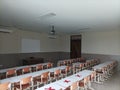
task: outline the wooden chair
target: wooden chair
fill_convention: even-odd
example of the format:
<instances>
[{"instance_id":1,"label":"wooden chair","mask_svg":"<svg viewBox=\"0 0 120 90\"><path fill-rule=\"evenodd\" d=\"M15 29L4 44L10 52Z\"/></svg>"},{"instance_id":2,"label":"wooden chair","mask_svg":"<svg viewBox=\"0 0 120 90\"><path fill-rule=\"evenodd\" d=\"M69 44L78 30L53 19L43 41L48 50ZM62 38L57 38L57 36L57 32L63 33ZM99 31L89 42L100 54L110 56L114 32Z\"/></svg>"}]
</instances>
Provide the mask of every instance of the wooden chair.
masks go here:
<instances>
[{"instance_id":1,"label":"wooden chair","mask_svg":"<svg viewBox=\"0 0 120 90\"><path fill-rule=\"evenodd\" d=\"M88 69L89 65L89 63L87 61L85 64L85 69Z\"/></svg>"},{"instance_id":2,"label":"wooden chair","mask_svg":"<svg viewBox=\"0 0 120 90\"><path fill-rule=\"evenodd\" d=\"M95 59L93 61L95 66L96 64L97 66L97 60Z\"/></svg>"},{"instance_id":3,"label":"wooden chair","mask_svg":"<svg viewBox=\"0 0 120 90\"><path fill-rule=\"evenodd\" d=\"M55 80L57 80L61 78L61 71L62 70L58 69L54 71L54 76Z\"/></svg>"},{"instance_id":4,"label":"wooden chair","mask_svg":"<svg viewBox=\"0 0 120 90\"><path fill-rule=\"evenodd\" d=\"M70 66L71 64L71 60L67 61L67 66Z\"/></svg>"},{"instance_id":5,"label":"wooden chair","mask_svg":"<svg viewBox=\"0 0 120 90\"><path fill-rule=\"evenodd\" d=\"M33 90L32 81L33 83L32 78L32 76L30 76L28 77L22 78L20 81L20 82L14 84L14 89L17 90L15 89L20 90L31 90L32 87L32 90Z\"/></svg>"},{"instance_id":6,"label":"wooden chair","mask_svg":"<svg viewBox=\"0 0 120 90\"><path fill-rule=\"evenodd\" d=\"M29 73L31 72L31 67L26 67L22 69L22 74Z\"/></svg>"},{"instance_id":7,"label":"wooden chair","mask_svg":"<svg viewBox=\"0 0 120 90\"><path fill-rule=\"evenodd\" d=\"M62 62L65 64L63 65L67 65L68 64L66 60Z\"/></svg>"},{"instance_id":8,"label":"wooden chair","mask_svg":"<svg viewBox=\"0 0 120 90\"><path fill-rule=\"evenodd\" d=\"M40 64L36 66L36 71L43 70L43 65Z\"/></svg>"},{"instance_id":9,"label":"wooden chair","mask_svg":"<svg viewBox=\"0 0 120 90\"><path fill-rule=\"evenodd\" d=\"M99 64L100 62L101 61L97 58L95 59L94 60L95 65Z\"/></svg>"},{"instance_id":10,"label":"wooden chair","mask_svg":"<svg viewBox=\"0 0 120 90\"><path fill-rule=\"evenodd\" d=\"M99 83L101 83L107 79L107 76L106 67L104 67L100 70L95 71L97 72L98 81L97 79L98 84Z\"/></svg>"},{"instance_id":11,"label":"wooden chair","mask_svg":"<svg viewBox=\"0 0 120 90\"><path fill-rule=\"evenodd\" d=\"M4 83L0 84L0 90L11 90L11 83L9 82Z\"/></svg>"},{"instance_id":12,"label":"wooden chair","mask_svg":"<svg viewBox=\"0 0 120 90\"><path fill-rule=\"evenodd\" d=\"M79 81L79 86L80 90L82 89L87 90L89 82L89 78L87 77L86 76L83 80Z\"/></svg>"},{"instance_id":13,"label":"wooden chair","mask_svg":"<svg viewBox=\"0 0 120 90\"><path fill-rule=\"evenodd\" d=\"M14 69L9 69L11 70L7 70L6 74L6 78L18 75L16 74L16 70Z\"/></svg>"},{"instance_id":14,"label":"wooden chair","mask_svg":"<svg viewBox=\"0 0 120 90\"><path fill-rule=\"evenodd\" d=\"M84 63L82 63L80 65L82 71L84 68Z\"/></svg>"},{"instance_id":15,"label":"wooden chair","mask_svg":"<svg viewBox=\"0 0 120 90\"><path fill-rule=\"evenodd\" d=\"M96 79L97 83L103 83L100 81L103 81L103 70L96 70Z\"/></svg>"},{"instance_id":16,"label":"wooden chair","mask_svg":"<svg viewBox=\"0 0 120 90\"><path fill-rule=\"evenodd\" d=\"M72 73L75 74L77 70L77 68L76 67L72 67Z\"/></svg>"},{"instance_id":17,"label":"wooden chair","mask_svg":"<svg viewBox=\"0 0 120 90\"><path fill-rule=\"evenodd\" d=\"M116 70L114 70L115 65L116 64L112 63L111 62L109 72L110 76L114 73L112 72Z\"/></svg>"},{"instance_id":18,"label":"wooden chair","mask_svg":"<svg viewBox=\"0 0 120 90\"><path fill-rule=\"evenodd\" d=\"M90 68L92 68L92 63L93 61L91 59L90 64Z\"/></svg>"},{"instance_id":19,"label":"wooden chair","mask_svg":"<svg viewBox=\"0 0 120 90\"><path fill-rule=\"evenodd\" d=\"M80 62L85 62L87 60L83 57L80 57Z\"/></svg>"},{"instance_id":20,"label":"wooden chair","mask_svg":"<svg viewBox=\"0 0 120 90\"><path fill-rule=\"evenodd\" d=\"M41 75L37 75L39 76L33 77L33 84L34 88L37 87L39 87L41 83Z\"/></svg>"},{"instance_id":21,"label":"wooden chair","mask_svg":"<svg viewBox=\"0 0 120 90\"><path fill-rule=\"evenodd\" d=\"M110 74L110 65L111 64L107 65L107 74L109 78L110 76L111 78L112 74Z\"/></svg>"},{"instance_id":22,"label":"wooden chair","mask_svg":"<svg viewBox=\"0 0 120 90\"><path fill-rule=\"evenodd\" d=\"M47 68L49 68L53 67L53 63L48 63L47 66Z\"/></svg>"},{"instance_id":23,"label":"wooden chair","mask_svg":"<svg viewBox=\"0 0 120 90\"><path fill-rule=\"evenodd\" d=\"M85 89L84 85L85 87L84 80L80 80L82 81L79 81L79 86L80 90L84 89L83 90Z\"/></svg>"},{"instance_id":24,"label":"wooden chair","mask_svg":"<svg viewBox=\"0 0 120 90\"><path fill-rule=\"evenodd\" d=\"M49 75L50 82L53 82L55 80L54 73L55 72L50 72Z\"/></svg>"},{"instance_id":25,"label":"wooden chair","mask_svg":"<svg viewBox=\"0 0 120 90\"><path fill-rule=\"evenodd\" d=\"M76 58L76 62L79 62L79 58Z\"/></svg>"},{"instance_id":26,"label":"wooden chair","mask_svg":"<svg viewBox=\"0 0 120 90\"><path fill-rule=\"evenodd\" d=\"M41 74L41 84L45 84L44 85L48 83L49 81L49 72L45 72Z\"/></svg>"},{"instance_id":27,"label":"wooden chair","mask_svg":"<svg viewBox=\"0 0 120 90\"><path fill-rule=\"evenodd\" d=\"M59 62L57 66L63 66L65 64L63 62Z\"/></svg>"},{"instance_id":28,"label":"wooden chair","mask_svg":"<svg viewBox=\"0 0 120 90\"><path fill-rule=\"evenodd\" d=\"M76 61L76 59L73 59L73 63L77 62Z\"/></svg>"},{"instance_id":29,"label":"wooden chair","mask_svg":"<svg viewBox=\"0 0 120 90\"><path fill-rule=\"evenodd\" d=\"M76 72L77 72L81 71L84 65L83 65L81 62L77 68L76 67Z\"/></svg>"},{"instance_id":30,"label":"wooden chair","mask_svg":"<svg viewBox=\"0 0 120 90\"><path fill-rule=\"evenodd\" d=\"M70 66L72 66L73 61L70 59Z\"/></svg>"},{"instance_id":31,"label":"wooden chair","mask_svg":"<svg viewBox=\"0 0 120 90\"><path fill-rule=\"evenodd\" d=\"M67 77L69 75L72 74L72 67L71 66L68 66L65 68L66 74Z\"/></svg>"},{"instance_id":32,"label":"wooden chair","mask_svg":"<svg viewBox=\"0 0 120 90\"><path fill-rule=\"evenodd\" d=\"M91 74L90 78L92 83L93 82L96 82L96 71L95 71Z\"/></svg>"},{"instance_id":33,"label":"wooden chair","mask_svg":"<svg viewBox=\"0 0 120 90\"><path fill-rule=\"evenodd\" d=\"M107 67L103 67L103 79L106 80L109 78L108 73L108 68Z\"/></svg>"},{"instance_id":34,"label":"wooden chair","mask_svg":"<svg viewBox=\"0 0 120 90\"><path fill-rule=\"evenodd\" d=\"M80 82L76 82L72 83L72 85L70 86L70 90L79 90L79 85L78 87L79 83Z\"/></svg>"},{"instance_id":35,"label":"wooden chair","mask_svg":"<svg viewBox=\"0 0 120 90\"><path fill-rule=\"evenodd\" d=\"M70 85L69 87L67 87L63 90L70 90ZM64 89L59 89L62 90Z\"/></svg>"},{"instance_id":36,"label":"wooden chair","mask_svg":"<svg viewBox=\"0 0 120 90\"><path fill-rule=\"evenodd\" d=\"M94 60L92 60L91 63L91 67L94 66Z\"/></svg>"},{"instance_id":37,"label":"wooden chair","mask_svg":"<svg viewBox=\"0 0 120 90\"><path fill-rule=\"evenodd\" d=\"M65 77L71 74L72 72L71 71L71 67L70 66L66 66L65 70L61 70L62 77L64 77L65 75Z\"/></svg>"},{"instance_id":38,"label":"wooden chair","mask_svg":"<svg viewBox=\"0 0 120 90\"><path fill-rule=\"evenodd\" d=\"M71 59L71 63L74 63L74 59Z\"/></svg>"}]
</instances>

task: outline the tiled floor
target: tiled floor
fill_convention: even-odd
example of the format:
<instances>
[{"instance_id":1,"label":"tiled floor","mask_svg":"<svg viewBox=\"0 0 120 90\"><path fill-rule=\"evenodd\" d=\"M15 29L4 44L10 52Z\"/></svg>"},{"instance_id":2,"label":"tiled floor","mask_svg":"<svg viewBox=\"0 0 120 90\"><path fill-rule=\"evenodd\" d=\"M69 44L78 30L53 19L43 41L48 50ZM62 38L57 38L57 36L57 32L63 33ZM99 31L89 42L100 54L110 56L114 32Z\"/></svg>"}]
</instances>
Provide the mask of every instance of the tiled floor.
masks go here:
<instances>
[{"instance_id":1,"label":"tiled floor","mask_svg":"<svg viewBox=\"0 0 120 90\"><path fill-rule=\"evenodd\" d=\"M116 73L106 81L102 84L97 84L93 83L92 85L94 89L95 90L120 90L120 71Z\"/></svg>"}]
</instances>

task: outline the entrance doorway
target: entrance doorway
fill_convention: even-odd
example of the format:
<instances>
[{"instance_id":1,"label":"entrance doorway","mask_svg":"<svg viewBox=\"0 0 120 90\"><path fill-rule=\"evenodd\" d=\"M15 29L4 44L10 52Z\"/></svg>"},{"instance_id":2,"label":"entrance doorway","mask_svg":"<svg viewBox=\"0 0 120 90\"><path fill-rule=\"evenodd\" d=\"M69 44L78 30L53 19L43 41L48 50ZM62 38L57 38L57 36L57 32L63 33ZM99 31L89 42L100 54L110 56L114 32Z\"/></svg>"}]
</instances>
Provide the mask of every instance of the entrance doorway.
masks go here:
<instances>
[{"instance_id":1,"label":"entrance doorway","mask_svg":"<svg viewBox=\"0 0 120 90\"><path fill-rule=\"evenodd\" d=\"M77 58L81 57L81 35L72 35L70 39L71 39L70 42L70 58L72 59L73 58Z\"/></svg>"}]
</instances>

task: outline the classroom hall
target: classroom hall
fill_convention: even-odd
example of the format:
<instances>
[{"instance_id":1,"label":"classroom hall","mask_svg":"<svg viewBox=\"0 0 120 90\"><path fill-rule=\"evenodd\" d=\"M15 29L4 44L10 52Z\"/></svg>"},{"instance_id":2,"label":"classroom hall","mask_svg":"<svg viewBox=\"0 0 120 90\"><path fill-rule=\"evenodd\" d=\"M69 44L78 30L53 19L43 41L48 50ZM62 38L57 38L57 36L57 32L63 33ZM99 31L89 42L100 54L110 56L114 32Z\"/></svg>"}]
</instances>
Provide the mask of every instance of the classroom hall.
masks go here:
<instances>
[{"instance_id":1,"label":"classroom hall","mask_svg":"<svg viewBox=\"0 0 120 90\"><path fill-rule=\"evenodd\" d=\"M22 90L20 85L16 85L16 79L17 77L21 78L17 82L21 81L22 77L32 76L31 78L37 77L38 73L37 72L41 73L40 76L40 80L42 74L49 71L48 81L44 83L32 80L32 83L29 90L101 90L119 90L120 88L119 84L120 80L119 75L120 77L120 1L118 0L57 0L0 0L0 87L4 83L9 82L9 90L13 90L17 90L17 89ZM62 80L67 80L65 79L69 79L73 82L68 82L68 85L61 85ZM11 70L15 69L15 74L7 76L7 71ZM87 76L87 81L89 81L91 85L87 82L86 87L85 85L81 86L81 81L85 82ZM75 81L69 77L76 78L74 75L81 76L79 80L75 79ZM26 67L30 67L30 71L26 73L26 71L22 69ZM56 76L55 71L59 69L61 74ZM69 67L70 69L69 73L65 74L65 70ZM78 83L76 85L77 88L73 89L72 86L74 83ZM42 69L37 69L38 64L42 65ZM92 73L94 72L96 73L93 80L92 77ZM57 86L52 89L52 85ZM15 89L14 85L18 88ZM1 90L8 90L6 89L0 89Z\"/></svg>"}]
</instances>

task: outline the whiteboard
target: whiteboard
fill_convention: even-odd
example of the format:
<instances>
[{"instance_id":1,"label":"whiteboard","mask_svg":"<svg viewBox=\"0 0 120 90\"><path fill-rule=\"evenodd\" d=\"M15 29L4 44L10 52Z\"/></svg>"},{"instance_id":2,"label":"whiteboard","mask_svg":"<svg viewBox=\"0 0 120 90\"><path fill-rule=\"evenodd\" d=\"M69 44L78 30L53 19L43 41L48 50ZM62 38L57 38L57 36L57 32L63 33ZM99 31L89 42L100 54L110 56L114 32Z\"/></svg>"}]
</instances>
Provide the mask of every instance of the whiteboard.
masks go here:
<instances>
[{"instance_id":1,"label":"whiteboard","mask_svg":"<svg viewBox=\"0 0 120 90\"><path fill-rule=\"evenodd\" d=\"M24 53L38 52L40 52L40 40L32 39L22 39L21 44L22 44L21 47L21 52Z\"/></svg>"}]
</instances>

